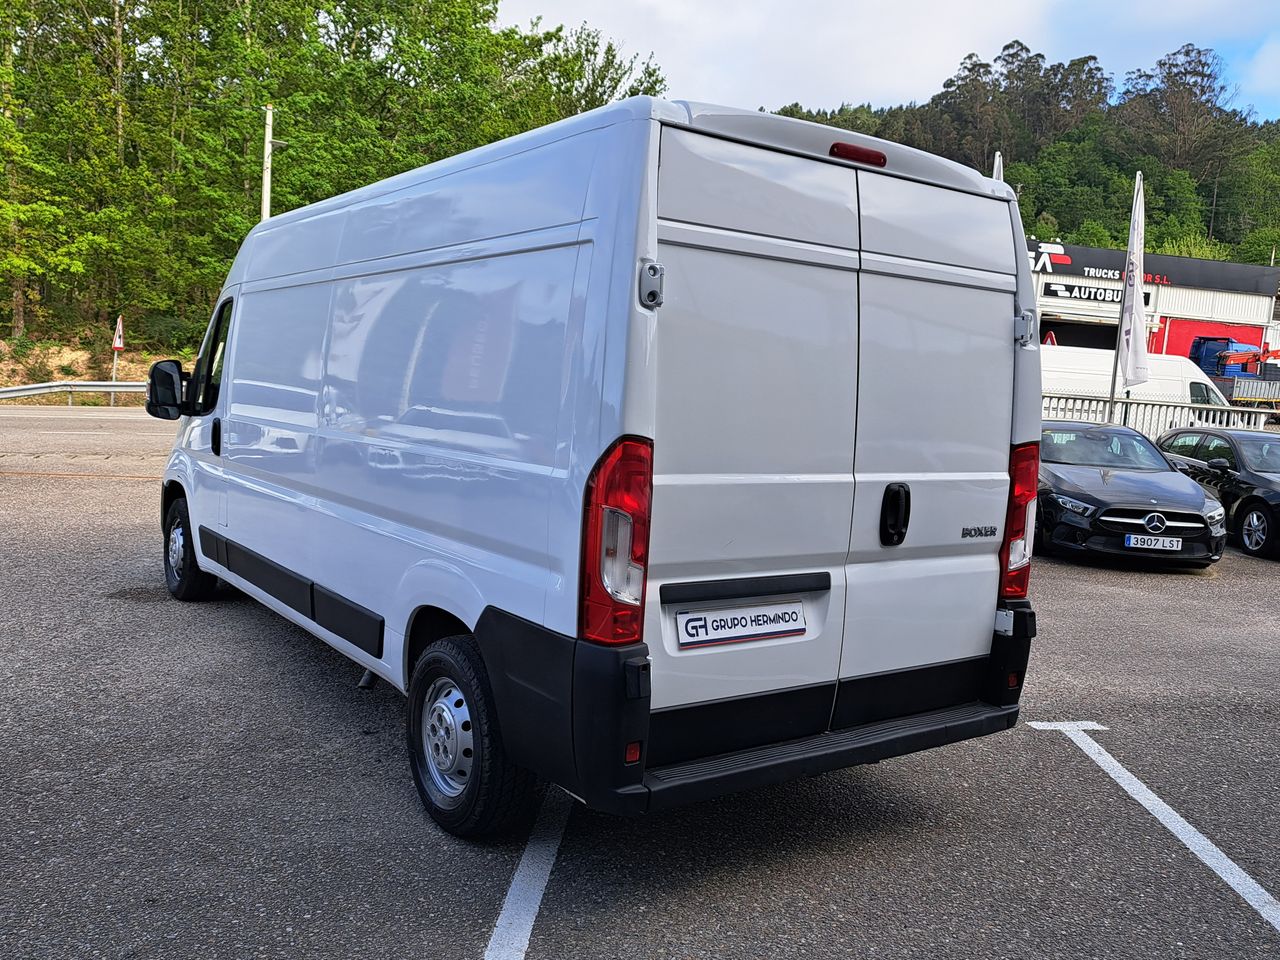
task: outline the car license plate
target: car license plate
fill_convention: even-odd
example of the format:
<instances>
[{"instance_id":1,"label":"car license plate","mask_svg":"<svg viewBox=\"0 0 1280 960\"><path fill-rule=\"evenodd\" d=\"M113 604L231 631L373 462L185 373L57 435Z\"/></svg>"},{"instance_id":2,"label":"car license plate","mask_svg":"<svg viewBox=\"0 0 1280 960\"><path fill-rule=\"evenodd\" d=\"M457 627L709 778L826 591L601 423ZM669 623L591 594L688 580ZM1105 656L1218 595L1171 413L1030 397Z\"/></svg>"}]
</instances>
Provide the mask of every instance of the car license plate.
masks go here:
<instances>
[{"instance_id":1,"label":"car license plate","mask_svg":"<svg viewBox=\"0 0 1280 960\"><path fill-rule=\"evenodd\" d=\"M807 628L802 601L794 600L741 606L732 608L710 609L676 612L678 644L683 649L695 647L802 636Z\"/></svg>"},{"instance_id":2,"label":"car license plate","mask_svg":"<svg viewBox=\"0 0 1280 960\"><path fill-rule=\"evenodd\" d=\"M1182 539L1178 538L1130 534L1125 536L1125 546L1133 548L1175 551L1182 549Z\"/></svg>"}]
</instances>

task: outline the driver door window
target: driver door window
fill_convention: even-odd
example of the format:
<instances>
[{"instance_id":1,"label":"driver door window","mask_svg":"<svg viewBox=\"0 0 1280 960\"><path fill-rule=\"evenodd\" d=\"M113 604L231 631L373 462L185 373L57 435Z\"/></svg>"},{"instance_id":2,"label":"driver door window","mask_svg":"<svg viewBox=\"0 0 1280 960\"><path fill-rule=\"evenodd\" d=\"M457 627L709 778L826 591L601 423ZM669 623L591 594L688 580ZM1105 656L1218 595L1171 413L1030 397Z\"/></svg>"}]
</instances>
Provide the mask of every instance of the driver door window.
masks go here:
<instances>
[{"instance_id":1,"label":"driver door window","mask_svg":"<svg viewBox=\"0 0 1280 960\"><path fill-rule=\"evenodd\" d=\"M222 377L223 364L229 330L233 301L227 300L220 305L212 321L190 381L188 392L191 403L192 415L199 416L211 412L217 405Z\"/></svg>"},{"instance_id":2,"label":"driver door window","mask_svg":"<svg viewBox=\"0 0 1280 960\"><path fill-rule=\"evenodd\" d=\"M1222 438L1210 436L1206 438L1200 449L1198 459L1206 462L1218 458L1225 459L1232 470L1237 469L1237 460L1235 452L1231 444Z\"/></svg>"}]
</instances>

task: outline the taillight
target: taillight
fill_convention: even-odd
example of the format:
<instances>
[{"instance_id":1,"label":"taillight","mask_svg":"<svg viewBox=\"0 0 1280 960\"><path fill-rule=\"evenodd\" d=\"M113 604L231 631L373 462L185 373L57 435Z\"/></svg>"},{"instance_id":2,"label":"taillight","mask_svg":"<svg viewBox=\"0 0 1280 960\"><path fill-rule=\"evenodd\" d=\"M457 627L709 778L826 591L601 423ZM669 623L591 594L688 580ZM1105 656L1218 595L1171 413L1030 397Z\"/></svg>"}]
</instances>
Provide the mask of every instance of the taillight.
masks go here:
<instances>
[{"instance_id":1,"label":"taillight","mask_svg":"<svg viewBox=\"0 0 1280 960\"><path fill-rule=\"evenodd\" d=\"M887 156L881 151L848 142L834 142L829 149L829 155L833 157L883 168L887 165Z\"/></svg>"},{"instance_id":2,"label":"taillight","mask_svg":"<svg viewBox=\"0 0 1280 960\"><path fill-rule=\"evenodd\" d=\"M1031 557L1035 528L1035 518L1038 484L1039 444L1034 442L1012 447L1010 461L1010 485L1004 537L1000 552L1001 574L1000 599L1025 599L1028 593Z\"/></svg>"},{"instance_id":3,"label":"taillight","mask_svg":"<svg viewBox=\"0 0 1280 960\"><path fill-rule=\"evenodd\" d=\"M652 488L652 441L628 437L618 440L599 460L586 486L582 567L580 633L584 639L603 644L630 644L642 640Z\"/></svg>"}]
</instances>

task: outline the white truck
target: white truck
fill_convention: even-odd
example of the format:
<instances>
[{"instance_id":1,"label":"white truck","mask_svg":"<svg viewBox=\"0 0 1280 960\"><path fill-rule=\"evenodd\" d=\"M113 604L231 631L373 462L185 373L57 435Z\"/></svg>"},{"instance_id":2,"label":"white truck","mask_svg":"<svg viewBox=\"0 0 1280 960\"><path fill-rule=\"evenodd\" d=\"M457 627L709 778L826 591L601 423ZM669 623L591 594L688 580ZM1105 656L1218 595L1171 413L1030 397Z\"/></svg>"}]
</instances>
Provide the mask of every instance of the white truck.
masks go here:
<instances>
[{"instance_id":1,"label":"white truck","mask_svg":"<svg viewBox=\"0 0 1280 960\"><path fill-rule=\"evenodd\" d=\"M1033 290L1013 191L975 171L907 147L792 119L695 103L634 98L272 218L250 231L231 269L192 373L167 360L152 369L147 410L179 424L161 502L168 589L183 601L213 597L218 579L235 586L408 694L407 743L417 790L443 829L468 837L506 829L529 810L540 777L598 809L633 814L1002 731L1015 723L1035 620L1026 595L1034 521L1041 392ZM910 353L911 389L902 390L903 351Z\"/></svg>"},{"instance_id":2,"label":"white truck","mask_svg":"<svg viewBox=\"0 0 1280 960\"><path fill-rule=\"evenodd\" d=\"M1043 345L1041 351L1043 393L1047 395L1106 398L1110 396L1115 355L1115 350L1080 347ZM1213 381L1190 359L1176 355L1150 354L1148 358L1149 381L1126 390L1120 380L1117 395L1134 399L1168 403L1228 406L1228 402Z\"/></svg>"}]
</instances>

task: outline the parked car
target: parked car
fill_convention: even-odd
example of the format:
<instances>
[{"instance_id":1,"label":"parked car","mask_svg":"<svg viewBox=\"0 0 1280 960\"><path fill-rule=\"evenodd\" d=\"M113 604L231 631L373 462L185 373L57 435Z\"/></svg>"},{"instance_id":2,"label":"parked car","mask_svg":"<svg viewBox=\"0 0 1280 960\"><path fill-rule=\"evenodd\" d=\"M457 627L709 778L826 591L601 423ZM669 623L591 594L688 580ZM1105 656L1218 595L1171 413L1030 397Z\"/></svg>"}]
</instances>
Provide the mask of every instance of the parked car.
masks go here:
<instances>
[{"instance_id":1,"label":"parked car","mask_svg":"<svg viewBox=\"0 0 1280 960\"><path fill-rule=\"evenodd\" d=\"M409 765L427 811L448 832L475 837L520 823L540 776L600 810L634 814L1005 730L1014 725L1035 622L1028 595L1041 396L1032 281L1015 194L1009 186L945 159L856 133L751 111L636 97L267 220L251 229L227 277L193 373L168 360L153 366L147 411L180 424L160 493L167 583L177 599L200 599L222 578L406 693ZM893 408L878 401L899 391L903 342L931 345L912 359L913 389Z\"/></svg>"},{"instance_id":2,"label":"parked car","mask_svg":"<svg viewBox=\"0 0 1280 960\"><path fill-rule=\"evenodd\" d=\"M1197 428L1172 431L1159 438L1158 445L1171 461L1226 506L1227 527L1245 552L1257 556L1276 556L1280 551L1280 436L1270 432Z\"/></svg>"},{"instance_id":3,"label":"parked car","mask_svg":"<svg viewBox=\"0 0 1280 960\"><path fill-rule=\"evenodd\" d=\"M1071 421L1045 421L1042 432L1039 492L1039 532L1042 549L1158 558L1178 563L1207 566L1220 559L1225 545L1224 507L1191 478L1178 471L1145 436L1128 427Z\"/></svg>"}]
</instances>

